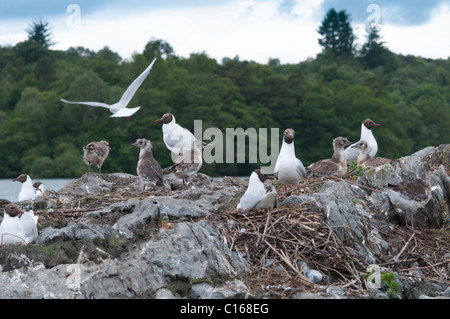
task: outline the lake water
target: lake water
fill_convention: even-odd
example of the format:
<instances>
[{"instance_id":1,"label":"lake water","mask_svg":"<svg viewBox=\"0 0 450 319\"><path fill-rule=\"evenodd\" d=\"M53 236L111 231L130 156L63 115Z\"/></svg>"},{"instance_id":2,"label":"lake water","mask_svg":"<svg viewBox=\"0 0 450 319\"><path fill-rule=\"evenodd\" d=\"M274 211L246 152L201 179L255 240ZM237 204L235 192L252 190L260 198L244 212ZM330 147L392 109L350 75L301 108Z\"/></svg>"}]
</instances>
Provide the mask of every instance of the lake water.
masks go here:
<instances>
[{"instance_id":1,"label":"lake water","mask_svg":"<svg viewBox=\"0 0 450 319\"><path fill-rule=\"evenodd\" d=\"M18 201L18 196L20 192L22 185L20 182L12 182L12 178L10 179L0 179L0 199L5 199L14 202ZM75 179L37 179L32 181L34 182L39 181L43 183L46 190L51 190L58 191L67 184Z\"/></svg>"}]
</instances>

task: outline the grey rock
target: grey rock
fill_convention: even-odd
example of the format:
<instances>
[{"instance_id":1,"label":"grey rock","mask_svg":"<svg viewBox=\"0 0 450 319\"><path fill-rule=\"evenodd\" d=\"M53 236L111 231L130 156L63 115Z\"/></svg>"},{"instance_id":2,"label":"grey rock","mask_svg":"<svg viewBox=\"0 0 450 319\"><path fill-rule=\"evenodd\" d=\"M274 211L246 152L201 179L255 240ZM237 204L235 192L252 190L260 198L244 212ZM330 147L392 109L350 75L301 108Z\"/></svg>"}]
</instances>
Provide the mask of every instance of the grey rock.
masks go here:
<instances>
[{"instance_id":1,"label":"grey rock","mask_svg":"<svg viewBox=\"0 0 450 319\"><path fill-rule=\"evenodd\" d=\"M319 271L315 270L311 270L307 272L306 276L308 279L310 281L315 284L317 284L321 282L323 280L323 276Z\"/></svg>"},{"instance_id":2,"label":"grey rock","mask_svg":"<svg viewBox=\"0 0 450 319\"><path fill-rule=\"evenodd\" d=\"M58 241L83 240L86 239L99 238L103 239L108 236L113 236L117 234L115 230L108 226L99 227L99 226L91 224L87 224L80 222L74 223L66 227L60 229L56 229L51 227L45 228L39 235L36 241L36 243L41 245L47 243Z\"/></svg>"},{"instance_id":3,"label":"grey rock","mask_svg":"<svg viewBox=\"0 0 450 319\"><path fill-rule=\"evenodd\" d=\"M93 195L111 192L118 188L123 188L129 185L138 181L138 177L133 175L123 173L103 174L91 173L84 174L81 178L77 179L66 185L58 192L61 194L77 195L82 196Z\"/></svg>"},{"instance_id":4,"label":"grey rock","mask_svg":"<svg viewBox=\"0 0 450 319\"><path fill-rule=\"evenodd\" d=\"M177 298L171 291L166 288L162 288L157 291L154 296L154 299L177 299Z\"/></svg>"}]
</instances>

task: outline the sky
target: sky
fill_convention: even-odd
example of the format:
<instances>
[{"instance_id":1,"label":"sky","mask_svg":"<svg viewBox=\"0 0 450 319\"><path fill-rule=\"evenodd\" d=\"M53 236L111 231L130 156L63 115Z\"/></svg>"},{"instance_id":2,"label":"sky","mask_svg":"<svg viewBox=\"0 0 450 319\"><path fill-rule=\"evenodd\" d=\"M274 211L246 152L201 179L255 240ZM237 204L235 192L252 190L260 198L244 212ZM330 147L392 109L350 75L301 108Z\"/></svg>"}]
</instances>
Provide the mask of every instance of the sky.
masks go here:
<instances>
[{"instance_id":1,"label":"sky","mask_svg":"<svg viewBox=\"0 0 450 319\"><path fill-rule=\"evenodd\" d=\"M309 58L315 58L322 50L318 43L319 36L317 30L330 7L349 13L358 44L362 45L366 39L366 25L376 23L381 29L382 39L390 50L396 53L446 59L450 56L450 0L250 0L55 0L26 1L22 0L0 0L0 46L14 45L27 39L26 29L33 20L40 19L48 21L53 33L55 45L51 49L62 50L79 46L97 51L107 46L125 59L131 59L133 54L143 52L145 46L152 38L165 40L171 45L178 56L187 57L192 53L204 52L219 62L225 57L232 58L239 56L240 60L251 60L266 64L270 58L277 58L282 63L298 63Z\"/></svg>"}]
</instances>

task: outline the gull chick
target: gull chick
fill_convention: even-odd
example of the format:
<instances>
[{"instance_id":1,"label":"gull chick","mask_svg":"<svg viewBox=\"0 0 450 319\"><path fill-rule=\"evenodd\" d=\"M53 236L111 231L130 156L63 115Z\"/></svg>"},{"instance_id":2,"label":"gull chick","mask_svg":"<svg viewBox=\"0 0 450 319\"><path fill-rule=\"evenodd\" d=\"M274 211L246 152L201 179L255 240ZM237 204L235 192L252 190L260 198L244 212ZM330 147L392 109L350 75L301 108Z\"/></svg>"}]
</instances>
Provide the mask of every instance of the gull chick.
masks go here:
<instances>
[{"instance_id":1,"label":"gull chick","mask_svg":"<svg viewBox=\"0 0 450 319\"><path fill-rule=\"evenodd\" d=\"M110 147L108 142L103 140L99 142L92 142L82 148L84 152L83 159L89 167L89 172L91 172L91 165L96 164L99 170L99 173L102 175L101 168L104 162L108 156L110 151Z\"/></svg>"},{"instance_id":2,"label":"gull chick","mask_svg":"<svg viewBox=\"0 0 450 319\"><path fill-rule=\"evenodd\" d=\"M366 141L362 140L350 147L360 149L360 151L357 160L357 164L358 166L367 167L375 167L383 165L392 162L390 159L381 157L372 158L372 157L369 153L369 149L368 144Z\"/></svg>"},{"instance_id":3,"label":"gull chick","mask_svg":"<svg viewBox=\"0 0 450 319\"><path fill-rule=\"evenodd\" d=\"M139 158L137 166L137 173L140 179L141 191L143 192L145 187L144 183L149 182L155 185L163 186L163 173L160 165L155 159L153 155L152 149L152 145L150 141L144 138L138 138L136 142L130 145L140 148Z\"/></svg>"},{"instance_id":4,"label":"gull chick","mask_svg":"<svg viewBox=\"0 0 450 319\"><path fill-rule=\"evenodd\" d=\"M195 140L191 147L184 147L182 155L177 157L176 163L165 170L166 172L173 173L179 178L183 180L183 188L187 187L189 177L190 177L198 172L202 166L203 161L202 154L202 147L201 143L197 140Z\"/></svg>"},{"instance_id":5,"label":"gull chick","mask_svg":"<svg viewBox=\"0 0 450 319\"><path fill-rule=\"evenodd\" d=\"M388 184L388 188L387 193L391 202L396 208L404 213L405 225L413 231L414 231L414 214L416 214L419 208L423 207L428 203L431 198L431 187L429 175L430 165L425 162L421 162L419 168L419 175L417 179L410 181L402 182L396 185ZM410 214L410 225L408 225L406 213Z\"/></svg>"},{"instance_id":6,"label":"gull chick","mask_svg":"<svg viewBox=\"0 0 450 319\"><path fill-rule=\"evenodd\" d=\"M352 144L347 138L342 137L338 137L333 140L333 147L334 151L333 156L329 159L325 159L317 162L310 165L306 168L307 173L307 177L322 177L343 174L347 173L347 163L345 154L344 150L344 146Z\"/></svg>"},{"instance_id":7,"label":"gull chick","mask_svg":"<svg viewBox=\"0 0 450 319\"><path fill-rule=\"evenodd\" d=\"M378 149L378 145L376 140L372 132L372 128L377 127L382 125L375 123L372 119L367 119L362 122L360 140L365 140L368 144L368 151L369 155L373 158L376 154ZM348 165L353 161L356 161L358 157L359 151L357 148L351 147L355 145L354 144L349 147L345 149L345 154Z\"/></svg>"}]
</instances>

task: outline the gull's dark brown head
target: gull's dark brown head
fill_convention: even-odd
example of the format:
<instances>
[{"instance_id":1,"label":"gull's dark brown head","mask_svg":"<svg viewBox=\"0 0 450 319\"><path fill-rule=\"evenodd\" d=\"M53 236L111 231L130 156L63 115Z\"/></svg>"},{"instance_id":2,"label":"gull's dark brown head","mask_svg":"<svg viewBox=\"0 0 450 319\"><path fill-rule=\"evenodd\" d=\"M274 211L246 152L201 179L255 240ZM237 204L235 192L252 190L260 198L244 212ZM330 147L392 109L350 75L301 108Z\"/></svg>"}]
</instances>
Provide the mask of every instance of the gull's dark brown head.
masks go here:
<instances>
[{"instance_id":1,"label":"gull's dark brown head","mask_svg":"<svg viewBox=\"0 0 450 319\"><path fill-rule=\"evenodd\" d=\"M18 217L20 218L24 213L24 212L18 208L19 207L15 204L11 203L5 206L5 213L12 217L20 216Z\"/></svg>"},{"instance_id":2,"label":"gull's dark brown head","mask_svg":"<svg viewBox=\"0 0 450 319\"><path fill-rule=\"evenodd\" d=\"M293 142L295 135L295 131L292 129L289 128L285 130L283 134L283 138L286 143L291 144Z\"/></svg>"},{"instance_id":3,"label":"gull's dark brown head","mask_svg":"<svg viewBox=\"0 0 450 319\"><path fill-rule=\"evenodd\" d=\"M154 122L159 122L164 124L168 124L168 123L172 122L173 118L173 116L171 113L167 113L163 115L162 118L159 119Z\"/></svg>"},{"instance_id":4,"label":"gull's dark brown head","mask_svg":"<svg viewBox=\"0 0 450 319\"><path fill-rule=\"evenodd\" d=\"M378 126L382 126L381 125L376 123L370 119L367 119L363 122L365 127L370 130L374 127Z\"/></svg>"},{"instance_id":5,"label":"gull's dark brown head","mask_svg":"<svg viewBox=\"0 0 450 319\"><path fill-rule=\"evenodd\" d=\"M265 181L269 179L271 180L275 179L271 176L269 176L262 171L263 170L258 169L254 171L258 176L261 182L264 183Z\"/></svg>"},{"instance_id":6,"label":"gull's dark brown head","mask_svg":"<svg viewBox=\"0 0 450 319\"><path fill-rule=\"evenodd\" d=\"M15 179L11 180L14 181L18 181L22 183L23 183L27 180L27 176L26 174L22 174L20 175Z\"/></svg>"}]
</instances>

